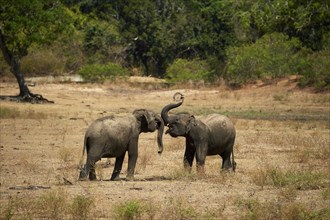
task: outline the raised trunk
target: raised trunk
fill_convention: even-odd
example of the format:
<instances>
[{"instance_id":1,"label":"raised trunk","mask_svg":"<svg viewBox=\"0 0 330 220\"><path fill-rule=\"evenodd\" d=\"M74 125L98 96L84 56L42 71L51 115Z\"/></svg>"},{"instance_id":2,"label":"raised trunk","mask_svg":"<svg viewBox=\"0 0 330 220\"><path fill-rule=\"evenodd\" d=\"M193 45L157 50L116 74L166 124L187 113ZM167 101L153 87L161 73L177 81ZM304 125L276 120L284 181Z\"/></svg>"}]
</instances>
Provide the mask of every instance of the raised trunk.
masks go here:
<instances>
[{"instance_id":1,"label":"raised trunk","mask_svg":"<svg viewBox=\"0 0 330 220\"><path fill-rule=\"evenodd\" d=\"M181 104L182 106L182 104L184 100L184 96L180 93L178 93L178 92L174 94L173 98L175 101L175 97L178 95L180 95L179 99L180 99L178 103L172 103L167 105L162 109L161 116L164 121L164 122L166 126L169 122L169 118L168 113L171 109L179 107Z\"/></svg>"},{"instance_id":2,"label":"raised trunk","mask_svg":"<svg viewBox=\"0 0 330 220\"><path fill-rule=\"evenodd\" d=\"M162 139L164 130L164 123L161 117L159 115L155 118L159 121L158 126L157 142L159 150L158 151L158 152L160 155L163 151L163 143Z\"/></svg>"}]
</instances>

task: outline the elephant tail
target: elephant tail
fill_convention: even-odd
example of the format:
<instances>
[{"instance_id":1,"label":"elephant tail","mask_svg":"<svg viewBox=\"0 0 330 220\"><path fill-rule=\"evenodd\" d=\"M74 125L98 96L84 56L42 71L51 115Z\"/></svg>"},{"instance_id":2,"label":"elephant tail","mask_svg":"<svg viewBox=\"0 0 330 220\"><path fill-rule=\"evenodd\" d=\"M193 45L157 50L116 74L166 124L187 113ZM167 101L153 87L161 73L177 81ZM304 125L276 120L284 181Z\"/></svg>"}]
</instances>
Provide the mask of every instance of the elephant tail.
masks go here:
<instances>
[{"instance_id":1,"label":"elephant tail","mask_svg":"<svg viewBox=\"0 0 330 220\"><path fill-rule=\"evenodd\" d=\"M236 169L236 165L237 165L234 159L234 150L232 150L232 163L234 173Z\"/></svg>"},{"instance_id":2,"label":"elephant tail","mask_svg":"<svg viewBox=\"0 0 330 220\"><path fill-rule=\"evenodd\" d=\"M82 154L79 164L79 168L82 169L83 167L83 160L85 153L86 150L87 152L87 138L88 140L87 136L85 136L83 145Z\"/></svg>"}]
</instances>

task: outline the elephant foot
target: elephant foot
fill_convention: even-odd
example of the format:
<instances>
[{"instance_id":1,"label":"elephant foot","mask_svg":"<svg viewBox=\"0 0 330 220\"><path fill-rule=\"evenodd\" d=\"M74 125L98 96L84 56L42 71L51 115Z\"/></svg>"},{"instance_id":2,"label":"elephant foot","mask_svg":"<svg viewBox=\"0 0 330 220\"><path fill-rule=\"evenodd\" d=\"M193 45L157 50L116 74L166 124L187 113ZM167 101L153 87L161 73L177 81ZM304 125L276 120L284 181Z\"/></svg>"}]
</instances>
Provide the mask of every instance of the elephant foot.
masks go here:
<instances>
[{"instance_id":1,"label":"elephant foot","mask_svg":"<svg viewBox=\"0 0 330 220\"><path fill-rule=\"evenodd\" d=\"M127 176L126 179L126 181L134 181L134 176Z\"/></svg>"},{"instance_id":2,"label":"elephant foot","mask_svg":"<svg viewBox=\"0 0 330 220\"><path fill-rule=\"evenodd\" d=\"M115 177L113 177L109 180L112 181L120 181L121 179L120 180L119 176Z\"/></svg>"},{"instance_id":3,"label":"elephant foot","mask_svg":"<svg viewBox=\"0 0 330 220\"><path fill-rule=\"evenodd\" d=\"M79 176L78 181L87 181L88 180L87 177L80 177Z\"/></svg>"},{"instance_id":4,"label":"elephant foot","mask_svg":"<svg viewBox=\"0 0 330 220\"><path fill-rule=\"evenodd\" d=\"M97 179L95 174L94 173L90 173L89 176L89 180L92 181L96 181Z\"/></svg>"}]
</instances>

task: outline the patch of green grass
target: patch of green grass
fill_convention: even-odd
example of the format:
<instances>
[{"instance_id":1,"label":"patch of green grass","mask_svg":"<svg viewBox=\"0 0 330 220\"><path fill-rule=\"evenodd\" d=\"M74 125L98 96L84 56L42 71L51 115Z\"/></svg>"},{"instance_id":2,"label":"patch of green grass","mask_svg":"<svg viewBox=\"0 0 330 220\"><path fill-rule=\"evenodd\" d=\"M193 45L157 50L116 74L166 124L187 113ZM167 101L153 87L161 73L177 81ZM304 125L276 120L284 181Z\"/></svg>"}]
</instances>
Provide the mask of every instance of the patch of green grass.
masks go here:
<instances>
[{"instance_id":1,"label":"patch of green grass","mask_svg":"<svg viewBox=\"0 0 330 220\"><path fill-rule=\"evenodd\" d=\"M17 109L5 107L0 107L0 119L14 118L18 118L20 116L20 112Z\"/></svg>"},{"instance_id":2,"label":"patch of green grass","mask_svg":"<svg viewBox=\"0 0 330 220\"><path fill-rule=\"evenodd\" d=\"M166 207L166 211L164 211L164 215L165 219L198 219L200 215L200 213L191 206L188 203L188 202L181 198L171 198L170 197L169 202Z\"/></svg>"},{"instance_id":3,"label":"patch of green grass","mask_svg":"<svg viewBox=\"0 0 330 220\"><path fill-rule=\"evenodd\" d=\"M27 195L19 195L12 197L8 198L8 204L0 208L0 219L52 219L56 220L63 219L80 219L78 220L90 219L90 214L94 204L91 198L80 195L70 200L64 190L49 190L37 197L32 198Z\"/></svg>"},{"instance_id":4,"label":"patch of green grass","mask_svg":"<svg viewBox=\"0 0 330 220\"><path fill-rule=\"evenodd\" d=\"M176 168L178 169L174 169L170 174L170 179L175 180L179 180L196 181L198 179L198 175L197 174L193 172L189 172L189 171L183 168Z\"/></svg>"},{"instance_id":5,"label":"patch of green grass","mask_svg":"<svg viewBox=\"0 0 330 220\"><path fill-rule=\"evenodd\" d=\"M286 172L278 169L274 169L274 168L269 170L268 176L268 180L270 184L278 187L291 186L289 185L295 186L296 189L301 190L307 190L318 189L323 188L327 186L327 177L325 173L318 172L302 171L286 171Z\"/></svg>"},{"instance_id":6,"label":"patch of green grass","mask_svg":"<svg viewBox=\"0 0 330 220\"><path fill-rule=\"evenodd\" d=\"M302 203L294 202L288 203L284 203L280 201L276 201L260 202L258 199L251 198L247 199L239 199L234 203L242 210L241 214L240 219L248 220L275 219L291 219L308 220L317 219L324 220L328 219L329 213L330 215L330 210L327 208L316 210Z\"/></svg>"},{"instance_id":7,"label":"patch of green grass","mask_svg":"<svg viewBox=\"0 0 330 220\"><path fill-rule=\"evenodd\" d=\"M258 170L250 173L251 178L253 182L257 185L261 186L262 188L266 185L269 185L277 187L292 187L297 190L306 190L321 189L326 187L328 183L327 174L323 172L319 171L312 172L312 171L289 170L289 171L282 170L278 168L269 166L270 165L265 164L264 168Z\"/></svg>"},{"instance_id":8,"label":"patch of green grass","mask_svg":"<svg viewBox=\"0 0 330 220\"><path fill-rule=\"evenodd\" d=\"M126 202L116 205L114 211L114 216L112 216L116 219L130 220L133 219L139 219L146 211L145 205L141 202L141 201L133 199L135 200L130 200Z\"/></svg>"},{"instance_id":9,"label":"patch of green grass","mask_svg":"<svg viewBox=\"0 0 330 220\"><path fill-rule=\"evenodd\" d=\"M14 119L18 118L29 119L35 119L39 120L41 119L45 119L48 117L47 114L46 114L42 112L36 112L35 110L29 109L24 111L20 111L14 108L4 107L0 107L0 119Z\"/></svg>"}]
</instances>

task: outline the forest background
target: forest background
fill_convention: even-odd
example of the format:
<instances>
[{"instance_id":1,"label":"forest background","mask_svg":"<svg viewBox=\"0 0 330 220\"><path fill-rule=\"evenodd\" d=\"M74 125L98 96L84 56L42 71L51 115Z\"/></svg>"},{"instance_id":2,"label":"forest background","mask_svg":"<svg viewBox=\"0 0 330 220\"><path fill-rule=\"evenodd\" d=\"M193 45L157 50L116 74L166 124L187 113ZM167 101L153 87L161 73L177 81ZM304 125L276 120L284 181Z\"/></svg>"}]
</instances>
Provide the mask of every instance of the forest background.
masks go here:
<instances>
[{"instance_id":1,"label":"forest background","mask_svg":"<svg viewBox=\"0 0 330 220\"><path fill-rule=\"evenodd\" d=\"M0 0L0 33L3 53L0 53L0 76L9 75L12 67L4 55L4 48L17 58L20 69L25 76L49 76L79 74L87 81L98 82L131 75L150 76L166 79L168 83L184 83L198 81L213 84L223 82L232 87L238 87L257 80L268 82L291 75L298 75L300 87L311 86L319 91L330 89L330 13L328 1L318 0L188 0L60 0L56 1L44 0Z\"/></svg>"}]
</instances>

